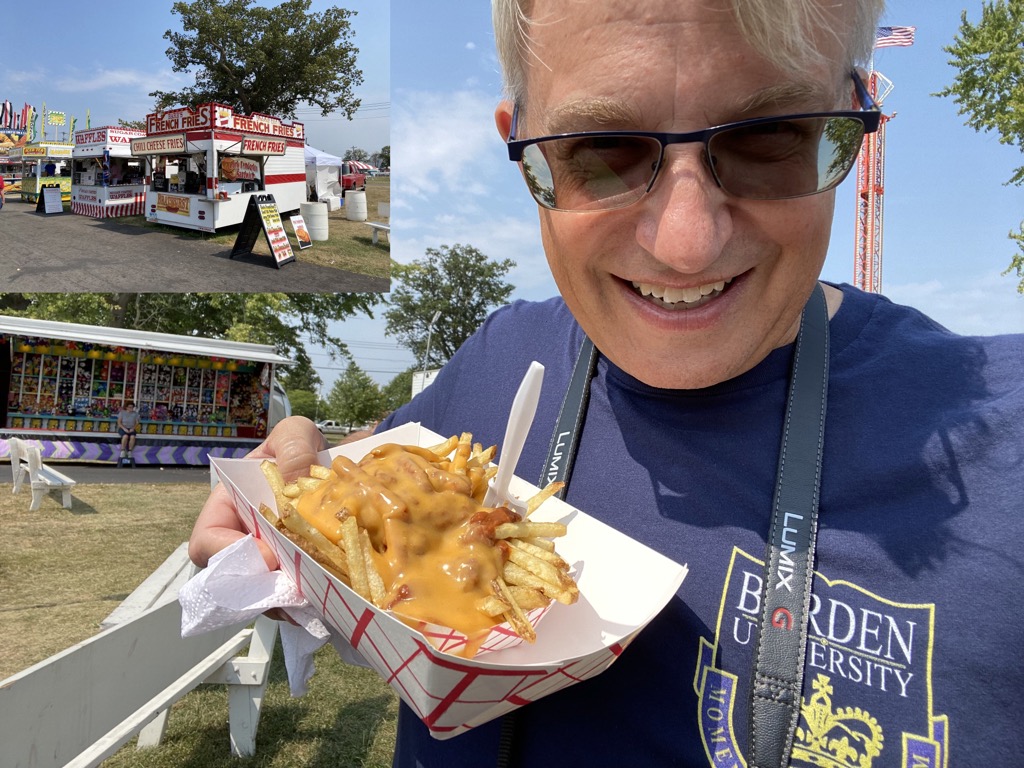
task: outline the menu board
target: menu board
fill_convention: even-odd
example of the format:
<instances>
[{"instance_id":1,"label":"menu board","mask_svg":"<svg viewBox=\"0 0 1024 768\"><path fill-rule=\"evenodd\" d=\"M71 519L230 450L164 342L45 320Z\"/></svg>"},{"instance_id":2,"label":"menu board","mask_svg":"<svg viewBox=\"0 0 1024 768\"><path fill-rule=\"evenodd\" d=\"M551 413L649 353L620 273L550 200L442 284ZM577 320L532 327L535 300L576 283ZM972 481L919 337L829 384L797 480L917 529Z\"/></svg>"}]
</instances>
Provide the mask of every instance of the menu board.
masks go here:
<instances>
[{"instance_id":1,"label":"menu board","mask_svg":"<svg viewBox=\"0 0 1024 768\"><path fill-rule=\"evenodd\" d=\"M279 268L284 264L294 261L295 257L279 211L273 196L269 194L254 195L250 196L244 219L229 257L251 254L261 231L265 236L274 258L275 266Z\"/></svg>"},{"instance_id":2,"label":"menu board","mask_svg":"<svg viewBox=\"0 0 1024 768\"><path fill-rule=\"evenodd\" d=\"M299 249L301 250L312 246L312 240L307 228L301 215L293 215L290 218L297 241Z\"/></svg>"},{"instance_id":3,"label":"menu board","mask_svg":"<svg viewBox=\"0 0 1024 768\"><path fill-rule=\"evenodd\" d=\"M36 212L40 212L47 215L64 213L61 188L58 183L57 185L45 185L41 187L37 201Z\"/></svg>"}]
</instances>

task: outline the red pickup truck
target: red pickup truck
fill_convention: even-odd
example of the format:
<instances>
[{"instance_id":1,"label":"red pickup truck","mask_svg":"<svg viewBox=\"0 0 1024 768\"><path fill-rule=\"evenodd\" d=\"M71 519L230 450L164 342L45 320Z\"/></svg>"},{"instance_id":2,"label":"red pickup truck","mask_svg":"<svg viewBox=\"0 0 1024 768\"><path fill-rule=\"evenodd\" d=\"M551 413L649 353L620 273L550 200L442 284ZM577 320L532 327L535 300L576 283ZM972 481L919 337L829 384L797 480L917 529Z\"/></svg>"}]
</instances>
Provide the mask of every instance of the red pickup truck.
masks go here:
<instances>
[{"instance_id":1,"label":"red pickup truck","mask_svg":"<svg viewBox=\"0 0 1024 768\"><path fill-rule=\"evenodd\" d=\"M343 191L352 190L365 190L366 186L366 175L358 170L348 162L343 162L341 177Z\"/></svg>"}]
</instances>

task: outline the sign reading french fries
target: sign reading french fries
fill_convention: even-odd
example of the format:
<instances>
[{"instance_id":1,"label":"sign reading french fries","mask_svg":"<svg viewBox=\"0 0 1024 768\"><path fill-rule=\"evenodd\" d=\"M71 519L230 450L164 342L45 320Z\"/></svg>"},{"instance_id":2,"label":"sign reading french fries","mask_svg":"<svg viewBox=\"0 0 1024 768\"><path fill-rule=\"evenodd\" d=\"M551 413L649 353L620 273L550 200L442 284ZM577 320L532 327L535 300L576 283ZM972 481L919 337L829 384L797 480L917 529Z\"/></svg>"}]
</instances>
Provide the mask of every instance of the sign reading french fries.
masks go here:
<instances>
[{"instance_id":1,"label":"sign reading french fries","mask_svg":"<svg viewBox=\"0 0 1024 768\"><path fill-rule=\"evenodd\" d=\"M371 585L360 584L364 597L345 582L352 576L337 565L324 568L308 550L290 540L295 534L271 511L289 505L281 487L273 488L259 460L212 459L214 469L232 495L246 528L272 546L284 570L303 594L423 720L436 738L447 739L532 701L604 671L676 593L688 570L555 498L544 498L541 490L515 477L510 490L519 500L537 499L527 521L497 522L502 536L530 544L524 551L537 557L534 547L551 552L541 541L554 533L558 559L566 564L565 572L557 564L547 577L537 577L532 560L519 554L507 559L516 567L502 579L508 587L534 584L535 593L548 578L574 593L573 599L554 599L525 612L528 620L525 628L519 621L489 634L475 658L467 658L466 635L452 643L454 632L417 624L387 611L388 599L376 600ZM320 454L321 468L309 473L314 481L340 456L341 471L379 447L384 455L396 446L436 447L447 439L411 423ZM338 531L338 540L370 562L357 530ZM508 596L499 593L492 621L510 618ZM565 579L568 572L576 579L570 589ZM476 457L483 472L487 456ZM521 642L535 630L535 642ZM537 626L537 612L545 615Z\"/></svg>"}]
</instances>

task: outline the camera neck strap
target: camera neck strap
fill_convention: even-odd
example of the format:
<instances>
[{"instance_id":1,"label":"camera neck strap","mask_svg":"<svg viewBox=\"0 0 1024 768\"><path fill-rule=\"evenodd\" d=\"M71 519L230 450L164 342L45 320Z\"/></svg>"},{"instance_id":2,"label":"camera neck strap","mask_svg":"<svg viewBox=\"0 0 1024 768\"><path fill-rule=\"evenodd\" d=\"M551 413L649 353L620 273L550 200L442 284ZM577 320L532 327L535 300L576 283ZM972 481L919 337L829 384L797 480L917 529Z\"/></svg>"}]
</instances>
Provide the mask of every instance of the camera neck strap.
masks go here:
<instances>
[{"instance_id":1,"label":"camera neck strap","mask_svg":"<svg viewBox=\"0 0 1024 768\"><path fill-rule=\"evenodd\" d=\"M778 768L787 766L800 714L807 631L816 539L828 376L829 344L828 312L820 282L805 307L795 347L778 466L762 585L760 626L755 653L749 713L750 743L748 762L749 768Z\"/></svg>"},{"instance_id":2,"label":"camera neck strap","mask_svg":"<svg viewBox=\"0 0 1024 768\"><path fill-rule=\"evenodd\" d=\"M829 338L828 317L823 288L818 283L804 310L795 346L785 416L762 587L760 627L755 655L750 704L750 768L784 768L788 763L795 731L799 722L818 507L828 375ZM587 409L591 379L595 372L598 353L590 338L584 338L556 423L538 486L561 480L566 484L556 495L565 498ZM515 710L504 716L499 743L499 767L508 765L514 741Z\"/></svg>"}]
</instances>

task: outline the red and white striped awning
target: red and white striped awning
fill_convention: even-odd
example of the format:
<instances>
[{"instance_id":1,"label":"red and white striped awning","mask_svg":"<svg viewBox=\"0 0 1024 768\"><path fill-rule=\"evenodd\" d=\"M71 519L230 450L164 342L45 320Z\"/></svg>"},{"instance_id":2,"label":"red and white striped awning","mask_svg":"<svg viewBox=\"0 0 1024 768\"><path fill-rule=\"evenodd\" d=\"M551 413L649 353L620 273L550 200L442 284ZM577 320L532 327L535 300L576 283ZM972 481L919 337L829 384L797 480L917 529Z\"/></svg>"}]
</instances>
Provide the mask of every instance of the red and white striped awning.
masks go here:
<instances>
[{"instance_id":1,"label":"red and white striped awning","mask_svg":"<svg viewBox=\"0 0 1024 768\"><path fill-rule=\"evenodd\" d=\"M361 171L372 170L376 170L376 167L359 161L349 160L348 163L354 168Z\"/></svg>"}]
</instances>

